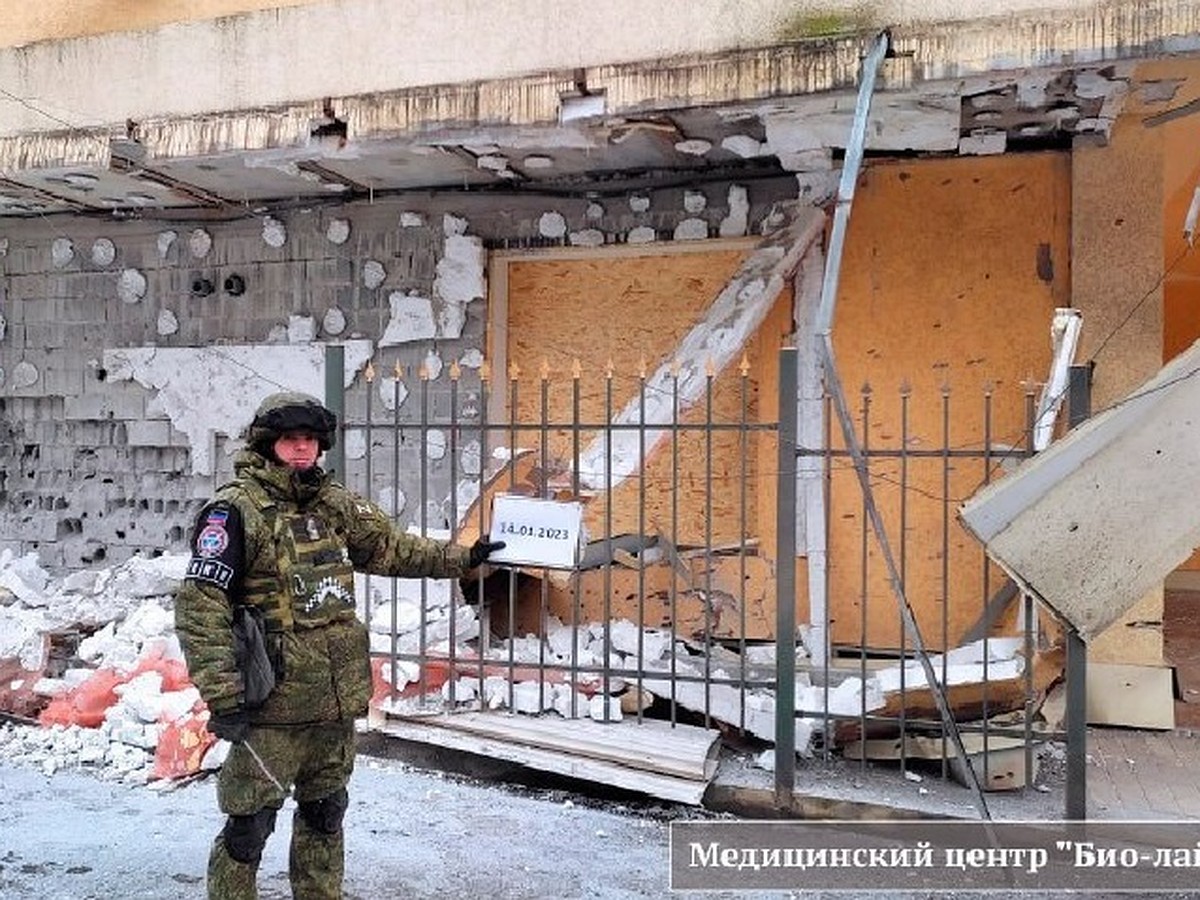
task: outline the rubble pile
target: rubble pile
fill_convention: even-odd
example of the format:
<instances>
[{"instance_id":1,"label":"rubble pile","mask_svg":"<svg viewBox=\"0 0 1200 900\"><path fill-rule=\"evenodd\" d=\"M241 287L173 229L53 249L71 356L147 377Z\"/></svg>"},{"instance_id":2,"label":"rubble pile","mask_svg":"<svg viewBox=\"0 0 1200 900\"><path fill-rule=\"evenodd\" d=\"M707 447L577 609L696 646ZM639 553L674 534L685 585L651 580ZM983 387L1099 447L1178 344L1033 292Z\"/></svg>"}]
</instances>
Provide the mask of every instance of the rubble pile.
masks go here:
<instances>
[{"instance_id":1,"label":"rubble pile","mask_svg":"<svg viewBox=\"0 0 1200 900\"><path fill-rule=\"evenodd\" d=\"M76 572L57 582L41 569L33 554L18 558L6 551L0 555L0 663L11 676L0 698L0 712L11 721L0 732L0 753L50 772L83 766L105 777L135 783L160 782L218 768L229 749L206 731L208 712L189 679L173 624L173 595L187 566L187 555L134 558L114 568ZM748 677L744 665L728 659L718 665L693 643L622 620L571 627L552 617L544 636L491 640L479 659L479 609L464 602L455 582L357 576L359 613L369 625L376 675L375 705L383 713L404 714L431 708L508 710L525 715L553 714L613 723L661 696L703 712L706 677L715 715L736 725L743 718L737 688L719 686L719 681ZM766 740L772 735L773 695L765 689L746 690L747 729ZM774 664L761 646L746 658L753 665ZM674 680L679 674L695 680L686 684Z\"/></svg>"},{"instance_id":2,"label":"rubble pile","mask_svg":"<svg viewBox=\"0 0 1200 900\"><path fill-rule=\"evenodd\" d=\"M114 568L76 572L56 582L31 555L16 558L6 550L0 554L0 714L10 722L0 732L0 753L51 771L84 766L106 777L136 783L169 781L220 767L229 746L207 732L208 711L189 679L173 624L173 597L186 568L188 556L135 557ZM463 710L501 710L529 716L552 715L613 723L649 709L659 697L724 729L772 744L775 736L776 697L769 685L775 678L774 643L745 643L737 653L716 642L705 645L669 629L642 628L625 619L569 625L550 615L540 634L488 639L480 656L480 633L492 634L479 608L464 601L457 582L357 576L358 613L369 625L375 677L374 709L386 717ZM817 739L831 745L860 736L835 729L896 703L901 680L910 692L924 687L923 667L911 663L859 673L826 669L818 684L805 666L797 669L795 686L796 752L808 756ZM977 682L983 661L982 645L974 644L930 661L949 686ZM986 647L992 677L1018 678L1024 667L1017 640L992 639ZM796 655L806 656L799 640Z\"/></svg>"}]
</instances>

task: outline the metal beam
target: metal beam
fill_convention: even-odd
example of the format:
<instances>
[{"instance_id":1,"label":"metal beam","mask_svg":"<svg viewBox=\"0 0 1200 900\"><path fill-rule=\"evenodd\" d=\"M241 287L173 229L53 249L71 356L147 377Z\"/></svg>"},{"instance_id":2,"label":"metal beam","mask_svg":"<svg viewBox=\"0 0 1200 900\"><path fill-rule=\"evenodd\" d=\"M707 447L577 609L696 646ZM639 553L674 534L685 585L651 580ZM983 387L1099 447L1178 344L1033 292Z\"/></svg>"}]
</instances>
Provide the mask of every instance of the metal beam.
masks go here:
<instances>
[{"instance_id":1,"label":"metal beam","mask_svg":"<svg viewBox=\"0 0 1200 900\"><path fill-rule=\"evenodd\" d=\"M911 638L958 761L972 789L981 819L990 820L990 815L980 782L967 754L942 685L938 680L904 589L881 515L875 502L866 460L857 439L853 421L837 371L831 335L846 229L864 150L867 120L879 68L890 46L890 35L885 31L880 34L873 49L864 61L855 117L843 166L816 329L817 349L824 363L827 390L831 397L841 426L842 433L863 493L865 509L889 575L889 581L898 603L905 629Z\"/></svg>"}]
</instances>

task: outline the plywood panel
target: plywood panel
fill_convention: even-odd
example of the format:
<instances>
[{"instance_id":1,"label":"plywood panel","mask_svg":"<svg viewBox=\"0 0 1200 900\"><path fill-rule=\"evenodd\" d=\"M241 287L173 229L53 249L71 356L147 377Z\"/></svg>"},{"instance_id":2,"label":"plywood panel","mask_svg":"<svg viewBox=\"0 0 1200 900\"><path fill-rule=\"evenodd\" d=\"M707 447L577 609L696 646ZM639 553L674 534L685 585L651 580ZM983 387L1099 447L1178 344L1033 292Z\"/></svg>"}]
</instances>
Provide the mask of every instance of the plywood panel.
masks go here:
<instances>
[{"instance_id":1,"label":"plywood panel","mask_svg":"<svg viewBox=\"0 0 1200 900\"><path fill-rule=\"evenodd\" d=\"M984 389L991 390L992 445L1021 445L1025 439L1025 392L1046 379L1051 356L1049 330L1055 307L1070 300L1070 165L1066 154L1048 153L969 160L962 159L871 165L857 194L843 263L834 341L841 378L859 421L859 439L874 447L898 447L903 436L911 450L984 447ZM953 508L990 476L982 461L938 458L908 462L908 490L900 491L900 461L875 464L870 474L896 557L902 560L906 590L927 646L954 646L979 615L986 601L983 576L987 569L993 592L1002 576L985 561L981 546L958 525ZM830 512L829 576L832 642L877 647L899 646L902 625L874 539L867 539L867 577L862 576L863 498L847 461L835 461ZM907 435L903 434L901 385L909 386ZM870 402L865 436L861 424L866 401Z\"/></svg>"},{"instance_id":2,"label":"plywood panel","mask_svg":"<svg viewBox=\"0 0 1200 900\"><path fill-rule=\"evenodd\" d=\"M1088 644L1087 653L1088 663L1105 662L1152 666L1164 666L1163 620L1164 616L1164 592L1161 586L1157 586L1141 599L1115 623Z\"/></svg>"},{"instance_id":3,"label":"plywood panel","mask_svg":"<svg viewBox=\"0 0 1200 900\"><path fill-rule=\"evenodd\" d=\"M649 256L514 260L507 265L507 357L514 380L507 383L508 400L518 422L547 425L546 445L549 471L570 472L574 455L600 433L598 428L641 392L641 374L672 360L675 349L737 270L747 251L727 251ZM608 497L588 504L584 521L591 537L644 531L660 533L678 545L733 542L755 536L773 542L775 536L755 534L771 517L759 512L760 479L771 477L759 467L772 448L756 435L745 437L731 429L708 434L698 429L681 431L652 454L642 473L617 485ZM774 395L762 407L763 383L772 380L782 335L790 331L791 291L783 291L756 340L746 347L746 371L733 367L713 374L711 396L679 417L685 426L750 423L775 418ZM539 432L525 430L520 444L541 451ZM577 419L583 424L578 433L565 426Z\"/></svg>"}]
</instances>

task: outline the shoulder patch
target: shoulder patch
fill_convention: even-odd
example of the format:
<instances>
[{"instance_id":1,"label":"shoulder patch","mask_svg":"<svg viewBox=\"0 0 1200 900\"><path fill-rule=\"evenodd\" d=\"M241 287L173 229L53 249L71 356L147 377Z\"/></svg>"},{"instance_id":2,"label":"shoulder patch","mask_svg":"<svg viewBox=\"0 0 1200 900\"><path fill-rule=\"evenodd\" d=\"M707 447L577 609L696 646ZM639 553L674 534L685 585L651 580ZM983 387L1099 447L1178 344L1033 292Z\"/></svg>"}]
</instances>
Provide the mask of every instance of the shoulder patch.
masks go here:
<instances>
[{"instance_id":1,"label":"shoulder patch","mask_svg":"<svg viewBox=\"0 0 1200 900\"><path fill-rule=\"evenodd\" d=\"M189 562L185 577L199 581L208 582L227 592L229 591L234 575L233 568L217 560L194 557Z\"/></svg>"},{"instance_id":2,"label":"shoulder patch","mask_svg":"<svg viewBox=\"0 0 1200 900\"><path fill-rule=\"evenodd\" d=\"M185 579L209 583L228 593L242 575L244 554L244 529L239 508L227 499L218 499L201 512L195 523L192 540L192 555L187 568Z\"/></svg>"},{"instance_id":3,"label":"shoulder patch","mask_svg":"<svg viewBox=\"0 0 1200 900\"><path fill-rule=\"evenodd\" d=\"M196 537L194 550L197 557L206 558L213 558L221 555L229 545L229 536L226 526L229 515L228 509L215 508L208 511L203 524Z\"/></svg>"}]
</instances>

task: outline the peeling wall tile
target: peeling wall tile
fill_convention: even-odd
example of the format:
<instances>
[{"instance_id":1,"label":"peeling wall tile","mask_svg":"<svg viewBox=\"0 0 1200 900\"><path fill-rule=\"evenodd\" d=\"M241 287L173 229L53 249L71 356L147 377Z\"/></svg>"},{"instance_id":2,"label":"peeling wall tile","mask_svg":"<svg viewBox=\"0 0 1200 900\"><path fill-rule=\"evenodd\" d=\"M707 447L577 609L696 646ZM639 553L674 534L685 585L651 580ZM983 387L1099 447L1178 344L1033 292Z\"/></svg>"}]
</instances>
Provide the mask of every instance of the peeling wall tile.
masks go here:
<instances>
[{"instance_id":1,"label":"peeling wall tile","mask_svg":"<svg viewBox=\"0 0 1200 900\"><path fill-rule=\"evenodd\" d=\"M269 246L273 248L279 248L283 247L287 240L287 231L283 222L273 217L269 216L264 218L262 228L262 240Z\"/></svg>"},{"instance_id":2,"label":"peeling wall tile","mask_svg":"<svg viewBox=\"0 0 1200 900\"><path fill-rule=\"evenodd\" d=\"M334 336L340 335L344 331L347 324L345 314L337 307L331 307L324 315L322 321L322 328L325 333Z\"/></svg>"},{"instance_id":3,"label":"peeling wall tile","mask_svg":"<svg viewBox=\"0 0 1200 900\"><path fill-rule=\"evenodd\" d=\"M451 303L465 304L485 296L485 277L486 253L481 238L459 235L448 235L445 241L444 254L437 264L434 285L435 296Z\"/></svg>"},{"instance_id":4,"label":"peeling wall tile","mask_svg":"<svg viewBox=\"0 0 1200 900\"><path fill-rule=\"evenodd\" d=\"M288 342L293 344L310 343L316 339L316 325L313 317L293 315L289 319L287 327Z\"/></svg>"},{"instance_id":5,"label":"peeling wall tile","mask_svg":"<svg viewBox=\"0 0 1200 900\"><path fill-rule=\"evenodd\" d=\"M163 309L158 314L156 325L156 331L161 336L169 336L177 333L179 329L179 325L177 317L171 310Z\"/></svg>"},{"instance_id":6,"label":"peeling wall tile","mask_svg":"<svg viewBox=\"0 0 1200 900\"><path fill-rule=\"evenodd\" d=\"M91 257L94 264L101 266L108 266L114 261L116 254L116 250L112 241L106 238L98 238L93 243L91 250Z\"/></svg>"},{"instance_id":7,"label":"peeling wall tile","mask_svg":"<svg viewBox=\"0 0 1200 900\"><path fill-rule=\"evenodd\" d=\"M168 230L159 233L156 238L156 248L160 259L165 260L172 246L175 242L177 238L177 233L172 230Z\"/></svg>"},{"instance_id":8,"label":"peeling wall tile","mask_svg":"<svg viewBox=\"0 0 1200 900\"><path fill-rule=\"evenodd\" d=\"M364 263L362 273L362 282L366 288L373 290L379 287L385 282L387 273L385 268L381 262L373 259L369 259Z\"/></svg>"},{"instance_id":9,"label":"peeling wall tile","mask_svg":"<svg viewBox=\"0 0 1200 900\"><path fill-rule=\"evenodd\" d=\"M552 239L560 239L566 234L567 226L566 220L561 213L551 211L543 213L538 222L538 232L544 237Z\"/></svg>"},{"instance_id":10,"label":"peeling wall tile","mask_svg":"<svg viewBox=\"0 0 1200 900\"><path fill-rule=\"evenodd\" d=\"M406 401L409 392L405 382L392 376L388 376L381 379L379 385L379 395L385 409L389 411L394 411Z\"/></svg>"},{"instance_id":11,"label":"peeling wall tile","mask_svg":"<svg viewBox=\"0 0 1200 900\"><path fill-rule=\"evenodd\" d=\"M138 269L124 269L117 278L117 295L122 302L128 304L138 303L144 296L147 288L147 282L145 277Z\"/></svg>"},{"instance_id":12,"label":"peeling wall tile","mask_svg":"<svg viewBox=\"0 0 1200 900\"><path fill-rule=\"evenodd\" d=\"M53 264L56 268L62 268L69 264L74 256L74 247L73 243L70 239L61 237L56 239L52 242L51 249L51 257Z\"/></svg>"},{"instance_id":13,"label":"peeling wall tile","mask_svg":"<svg viewBox=\"0 0 1200 900\"><path fill-rule=\"evenodd\" d=\"M682 241L687 240L702 240L708 238L708 226L705 220L697 218L691 218L683 221L678 224L674 231L674 239Z\"/></svg>"},{"instance_id":14,"label":"peeling wall tile","mask_svg":"<svg viewBox=\"0 0 1200 900\"><path fill-rule=\"evenodd\" d=\"M569 242L572 246L578 246L593 247L602 246L605 242L605 237L603 232L597 229L592 228L570 233Z\"/></svg>"},{"instance_id":15,"label":"peeling wall tile","mask_svg":"<svg viewBox=\"0 0 1200 900\"><path fill-rule=\"evenodd\" d=\"M198 259L202 259L206 257L210 251L212 246L212 239L210 234L205 229L199 228L191 232L188 243L190 252L192 256Z\"/></svg>"},{"instance_id":16,"label":"peeling wall tile","mask_svg":"<svg viewBox=\"0 0 1200 900\"><path fill-rule=\"evenodd\" d=\"M389 295L389 301L391 316L379 341L379 346L384 347L421 340L428 340L437 337L437 328L431 300L416 295L404 294L397 291Z\"/></svg>"},{"instance_id":17,"label":"peeling wall tile","mask_svg":"<svg viewBox=\"0 0 1200 900\"><path fill-rule=\"evenodd\" d=\"M349 220L342 218L334 218L328 223L325 234L327 239L331 243L335 245L342 245L348 240L351 228Z\"/></svg>"},{"instance_id":18,"label":"peeling wall tile","mask_svg":"<svg viewBox=\"0 0 1200 900\"><path fill-rule=\"evenodd\" d=\"M729 213L719 224L719 236L724 237L735 237L744 236L747 232L749 217L749 203L747 189L741 185L730 185L728 192L728 202Z\"/></svg>"}]
</instances>

